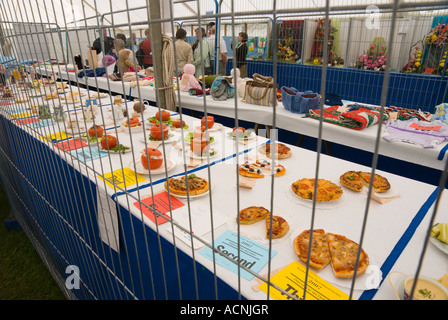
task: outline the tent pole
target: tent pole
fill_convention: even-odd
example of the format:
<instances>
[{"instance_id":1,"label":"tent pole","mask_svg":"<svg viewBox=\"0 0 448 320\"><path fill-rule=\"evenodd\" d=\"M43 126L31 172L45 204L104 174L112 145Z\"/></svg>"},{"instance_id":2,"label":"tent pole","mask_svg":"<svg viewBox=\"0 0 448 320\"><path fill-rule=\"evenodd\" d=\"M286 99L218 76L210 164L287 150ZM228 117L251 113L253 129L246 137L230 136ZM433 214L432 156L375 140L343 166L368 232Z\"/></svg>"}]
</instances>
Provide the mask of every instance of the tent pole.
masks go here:
<instances>
[{"instance_id":1,"label":"tent pole","mask_svg":"<svg viewBox=\"0 0 448 320\"><path fill-rule=\"evenodd\" d=\"M153 55L153 64L155 77L154 77L156 88L164 87L163 75L162 56L162 32L161 23L151 24L150 32L151 36L151 48ZM150 20L160 20L161 18L160 1L149 1L150 16ZM155 102L160 108L165 108L166 103L165 94L160 94L160 91L158 95L158 101Z\"/></svg>"}]
</instances>

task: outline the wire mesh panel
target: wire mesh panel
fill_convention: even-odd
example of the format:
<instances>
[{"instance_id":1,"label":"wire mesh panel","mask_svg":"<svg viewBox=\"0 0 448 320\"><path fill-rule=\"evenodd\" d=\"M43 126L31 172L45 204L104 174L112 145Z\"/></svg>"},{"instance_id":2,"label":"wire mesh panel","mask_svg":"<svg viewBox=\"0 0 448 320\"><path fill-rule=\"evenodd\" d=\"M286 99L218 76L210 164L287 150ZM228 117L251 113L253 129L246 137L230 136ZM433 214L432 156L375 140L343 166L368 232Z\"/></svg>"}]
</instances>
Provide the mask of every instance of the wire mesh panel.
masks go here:
<instances>
[{"instance_id":1,"label":"wire mesh panel","mask_svg":"<svg viewBox=\"0 0 448 320\"><path fill-rule=\"evenodd\" d=\"M446 262L447 244L446 180L447 120L444 109L448 90L446 74L448 35L446 2L379 1L375 6L354 1L158 1L2 1L0 8L2 55L1 178L15 215L69 299L166 300L239 300L406 299L415 292L428 299L416 282L403 284L405 277L427 279L434 287L431 297L448 299ZM418 172L430 172L422 182ZM400 169L389 161L398 160Z\"/></svg>"}]
</instances>

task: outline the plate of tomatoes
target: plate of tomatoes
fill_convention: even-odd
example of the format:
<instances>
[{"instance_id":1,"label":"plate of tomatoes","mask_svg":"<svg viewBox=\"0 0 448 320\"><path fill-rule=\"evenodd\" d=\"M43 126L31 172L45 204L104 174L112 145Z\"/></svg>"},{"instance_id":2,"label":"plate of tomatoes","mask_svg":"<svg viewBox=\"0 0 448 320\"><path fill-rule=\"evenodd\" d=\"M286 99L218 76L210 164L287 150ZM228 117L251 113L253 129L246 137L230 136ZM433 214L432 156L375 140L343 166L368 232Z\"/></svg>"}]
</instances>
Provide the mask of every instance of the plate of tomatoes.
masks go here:
<instances>
[{"instance_id":1,"label":"plate of tomatoes","mask_svg":"<svg viewBox=\"0 0 448 320\"><path fill-rule=\"evenodd\" d=\"M125 133L129 133L129 132L133 133L137 132L141 132L143 127L141 122L139 118L137 117L131 117L130 119L124 120L120 123L120 125L124 130Z\"/></svg>"},{"instance_id":2,"label":"plate of tomatoes","mask_svg":"<svg viewBox=\"0 0 448 320\"><path fill-rule=\"evenodd\" d=\"M156 141L171 142L176 141L179 139L179 135L174 133L175 132L171 132L169 126L162 124L158 123L151 126L149 136L146 137L147 140L152 141ZM145 143L145 137L142 137L141 141Z\"/></svg>"},{"instance_id":3,"label":"plate of tomatoes","mask_svg":"<svg viewBox=\"0 0 448 320\"><path fill-rule=\"evenodd\" d=\"M130 146L122 145L124 144L119 144L117 137L116 137L112 135L107 135L107 134L102 137L100 141L101 151L103 152L107 152L110 154L126 154L131 152L132 148Z\"/></svg>"},{"instance_id":4,"label":"plate of tomatoes","mask_svg":"<svg viewBox=\"0 0 448 320\"><path fill-rule=\"evenodd\" d=\"M152 174L158 174L165 173L165 159L166 161L166 173L176 167L177 164L175 160L169 157L164 157L160 150L153 148L147 148L141 151L140 159L136 159L129 164L129 167L134 170L138 173L147 175Z\"/></svg>"},{"instance_id":5,"label":"plate of tomatoes","mask_svg":"<svg viewBox=\"0 0 448 320\"><path fill-rule=\"evenodd\" d=\"M255 139L256 137L255 131L252 129L246 129L243 127L237 127L239 128L234 127L231 132L229 132L227 133L228 137L229 137L233 139L244 140L244 141L251 140Z\"/></svg>"},{"instance_id":6,"label":"plate of tomatoes","mask_svg":"<svg viewBox=\"0 0 448 320\"><path fill-rule=\"evenodd\" d=\"M171 128L174 130L185 130L189 129L189 125L187 125L185 121L181 120L179 119L181 118L174 118L172 119Z\"/></svg>"},{"instance_id":7,"label":"plate of tomatoes","mask_svg":"<svg viewBox=\"0 0 448 320\"><path fill-rule=\"evenodd\" d=\"M150 125L159 124L161 123L167 126L172 126L173 118L172 120L170 112L165 110L161 110L161 111L156 112L155 116L151 117L147 119Z\"/></svg>"},{"instance_id":8,"label":"plate of tomatoes","mask_svg":"<svg viewBox=\"0 0 448 320\"><path fill-rule=\"evenodd\" d=\"M223 125L219 123L216 123L213 116L209 116L205 117L202 117L201 121L201 125L202 127L206 127L210 132L218 131L222 129L223 127Z\"/></svg>"}]
</instances>

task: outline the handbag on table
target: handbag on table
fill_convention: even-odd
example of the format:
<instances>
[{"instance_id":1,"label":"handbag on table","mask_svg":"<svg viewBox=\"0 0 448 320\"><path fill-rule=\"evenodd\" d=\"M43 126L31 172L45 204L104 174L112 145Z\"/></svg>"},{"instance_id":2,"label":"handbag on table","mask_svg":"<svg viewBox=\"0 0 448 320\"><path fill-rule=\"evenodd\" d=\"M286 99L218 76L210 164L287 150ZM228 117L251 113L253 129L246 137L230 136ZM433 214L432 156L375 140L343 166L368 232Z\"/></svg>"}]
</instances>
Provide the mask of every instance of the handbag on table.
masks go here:
<instances>
[{"instance_id":1,"label":"handbag on table","mask_svg":"<svg viewBox=\"0 0 448 320\"><path fill-rule=\"evenodd\" d=\"M246 81L244 96L242 101L251 104L259 105L264 106L277 106L277 89L278 85L274 85L273 77L259 75L261 74L253 73L253 79Z\"/></svg>"},{"instance_id":2,"label":"handbag on table","mask_svg":"<svg viewBox=\"0 0 448 320\"><path fill-rule=\"evenodd\" d=\"M311 91L300 92L296 89L291 87L281 87L282 99L282 103L285 108L289 111L293 113L306 113L313 109L319 108L321 99L319 94Z\"/></svg>"},{"instance_id":3,"label":"handbag on table","mask_svg":"<svg viewBox=\"0 0 448 320\"><path fill-rule=\"evenodd\" d=\"M235 93L234 89L230 84L227 79L221 76L215 78L211 87L210 92L211 95L214 100L226 100L229 98L233 98Z\"/></svg>"}]
</instances>

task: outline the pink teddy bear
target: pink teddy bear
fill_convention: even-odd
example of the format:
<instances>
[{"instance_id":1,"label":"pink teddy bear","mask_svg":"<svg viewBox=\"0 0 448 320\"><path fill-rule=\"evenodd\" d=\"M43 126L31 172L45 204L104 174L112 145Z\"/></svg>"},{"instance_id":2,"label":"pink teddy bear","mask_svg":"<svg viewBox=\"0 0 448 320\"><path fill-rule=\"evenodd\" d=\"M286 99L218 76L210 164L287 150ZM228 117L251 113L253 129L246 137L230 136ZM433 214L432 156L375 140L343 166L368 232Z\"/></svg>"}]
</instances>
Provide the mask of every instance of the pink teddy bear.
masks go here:
<instances>
[{"instance_id":1,"label":"pink teddy bear","mask_svg":"<svg viewBox=\"0 0 448 320\"><path fill-rule=\"evenodd\" d=\"M188 92L191 89L199 89L203 88L201 86L195 77L195 66L192 64L186 64L184 67L184 74L183 74L180 86L180 90Z\"/></svg>"}]
</instances>

